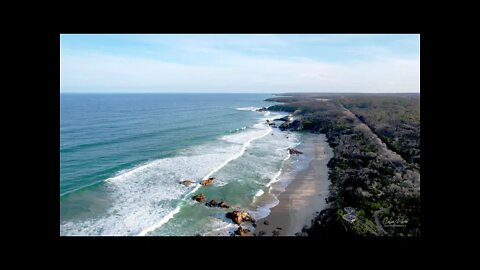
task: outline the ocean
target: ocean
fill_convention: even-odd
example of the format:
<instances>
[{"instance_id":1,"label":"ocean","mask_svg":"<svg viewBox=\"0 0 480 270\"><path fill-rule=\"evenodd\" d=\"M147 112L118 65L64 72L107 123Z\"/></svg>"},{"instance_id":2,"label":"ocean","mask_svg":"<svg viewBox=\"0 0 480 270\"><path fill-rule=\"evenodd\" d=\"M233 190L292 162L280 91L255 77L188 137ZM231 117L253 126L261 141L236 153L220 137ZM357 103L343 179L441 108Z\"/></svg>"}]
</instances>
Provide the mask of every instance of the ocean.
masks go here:
<instances>
[{"instance_id":1,"label":"ocean","mask_svg":"<svg viewBox=\"0 0 480 270\"><path fill-rule=\"evenodd\" d=\"M294 164L301 162L302 157L290 156L286 149L300 144L302 134L281 131L264 123L268 119L272 120L288 114L279 112L258 112L254 109L273 104L264 101L270 94L60 94L60 235L151 236L192 236L196 235L227 236L238 227L225 217L225 213L234 209L243 209L248 211L257 219L268 216L269 209L279 203L272 189L272 183L281 180L281 174L295 169ZM211 208L192 200L192 196L202 192L208 200L225 201L231 209ZM209 177L216 177L213 187L196 184L186 187L178 182L188 179L198 182Z\"/></svg>"}]
</instances>

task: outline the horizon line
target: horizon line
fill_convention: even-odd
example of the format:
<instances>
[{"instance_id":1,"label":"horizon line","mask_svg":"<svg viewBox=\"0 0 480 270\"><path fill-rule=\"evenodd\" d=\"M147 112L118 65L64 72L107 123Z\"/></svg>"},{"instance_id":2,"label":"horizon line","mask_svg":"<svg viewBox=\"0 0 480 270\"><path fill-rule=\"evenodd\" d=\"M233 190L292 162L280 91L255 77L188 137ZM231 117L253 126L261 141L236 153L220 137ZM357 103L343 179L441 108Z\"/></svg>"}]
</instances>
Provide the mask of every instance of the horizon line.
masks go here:
<instances>
[{"instance_id":1,"label":"horizon line","mask_svg":"<svg viewBox=\"0 0 480 270\"><path fill-rule=\"evenodd\" d=\"M274 94L272 95L279 94L420 94L420 92L277 92L273 93L269 92L60 92L60 94Z\"/></svg>"}]
</instances>

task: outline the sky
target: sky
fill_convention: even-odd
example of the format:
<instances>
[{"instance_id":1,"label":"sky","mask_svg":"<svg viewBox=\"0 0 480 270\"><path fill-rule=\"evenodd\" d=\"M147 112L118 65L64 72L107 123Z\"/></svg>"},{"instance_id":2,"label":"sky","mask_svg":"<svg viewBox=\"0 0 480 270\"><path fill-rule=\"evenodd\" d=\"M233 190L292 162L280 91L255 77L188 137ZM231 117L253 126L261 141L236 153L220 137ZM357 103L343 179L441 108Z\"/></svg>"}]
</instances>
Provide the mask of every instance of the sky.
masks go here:
<instances>
[{"instance_id":1,"label":"sky","mask_svg":"<svg viewBox=\"0 0 480 270\"><path fill-rule=\"evenodd\" d=\"M420 35L416 34L154 34L61 34L60 39L60 93L132 93L181 92L262 93L309 92L420 92Z\"/></svg>"}]
</instances>

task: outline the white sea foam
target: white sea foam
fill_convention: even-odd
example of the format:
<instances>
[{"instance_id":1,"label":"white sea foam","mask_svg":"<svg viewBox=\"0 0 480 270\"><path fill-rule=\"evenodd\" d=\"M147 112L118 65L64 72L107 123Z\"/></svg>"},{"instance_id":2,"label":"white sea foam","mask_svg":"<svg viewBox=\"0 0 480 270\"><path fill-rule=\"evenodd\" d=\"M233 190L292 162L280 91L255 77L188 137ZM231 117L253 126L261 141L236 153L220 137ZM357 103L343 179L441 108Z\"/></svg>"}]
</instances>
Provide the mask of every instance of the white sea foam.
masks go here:
<instances>
[{"instance_id":1,"label":"white sea foam","mask_svg":"<svg viewBox=\"0 0 480 270\"><path fill-rule=\"evenodd\" d=\"M279 180L279 176L281 175L283 166L285 161L289 159L291 156L291 155L289 152L286 157L282 160L282 165L275 175L271 178L271 181L266 184L266 187L270 187L271 185Z\"/></svg>"},{"instance_id":2,"label":"white sea foam","mask_svg":"<svg viewBox=\"0 0 480 270\"><path fill-rule=\"evenodd\" d=\"M103 215L94 219L79 221L70 221L62 223L60 227L60 235L135 235L144 236L160 228L171 220L175 215L181 211L182 205L190 203L190 195L198 190L202 186L197 184L186 187L177 183L182 179L193 179L198 180L207 178L212 176L231 162L241 157L253 141L260 139L273 132L272 128L263 123L259 123L250 128L243 127L241 132L224 136L214 143L197 146L182 152L179 156L151 161L127 170L122 171L113 177L106 180L106 187L113 206ZM269 140L261 142L263 148L278 145ZM264 190L258 190L256 196L258 197L263 195ZM228 183L219 180L216 185L223 185ZM231 229L227 224L216 224ZM271 173L265 172L265 176ZM257 109L252 107L248 110ZM273 179L279 178L275 175ZM277 174L281 174L281 169Z\"/></svg>"},{"instance_id":3,"label":"white sea foam","mask_svg":"<svg viewBox=\"0 0 480 270\"><path fill-rule=\"evenodd\" d=\"M256 111L256 110L261 108L256 107L240 107L235 109L238 109L236 110L245 111Z\"/></svg>"},{"instance_id":4,"label":"white sea foam","mask_svg":"<svg viewBox=\"0 0 480 270\"><path fill-rule=\"evenodd\" d=\"M256 219L261 219L266 217L270 214L271 210L270 209L278 205L280 201L272 194L269 194L272 196L272 200L268 203L260 207L257 207L257 209L249 211L250 214Z\"/></svg>"},{"instance_id":5,"label":"white sea foam","mask_svg":"<svg viewBox=\"0 0 480 270\"><path fill-rule=\"evenodd\" d=\"M253 126L253 127L258 129L259 128L265 127L266 126L265 123L261 122L259 123L258 123L254 125Z\"/></svg>"},{"instance_id":6,"label":"white sea foam","mask_svg":"<svg viewBox=\"0 0 480 270\"><path fill-rule=\"evenodd\" d=\"M138 236L144 236L148 233L160 227L164 224L168 222L171 218L180 211L181 207L179 206L177 206L174 210L164 217L157 223L145 229L138 234Z\"/></svg>"},{"instance_id":7,"label":"white sea foam","mask_svg":"<svg viewBox=\"0 0 480 270\"><path fill-rule=\"evenodd\" d=\"M270 133L271 129L267 129L266 131L264 130L260 135L253 137L252 137L245 142L243 144L240 152L228 159L222 164L218 167L205 176L205 178L208 178L209 177L229 163L234 160L237 159L244 154L246 149L253 141L261 138L265 136Z\"/></svg>"},{"instance_id":8,"label":"white sea foam","mask_svg":"<svg viewBox=\"0 0 480 270\"><path fill-rule=\"evenodd\" d=\"M216 217L212 217L209 224L205 227L205 231L203 233L199 233L203 236L228 236L232 233L237 229L237 225L233 224L230 220L226 220L223 213L222 213L220 218L220 215Z\"/></svg>"},{"instance_id":9,"label":"white sea foam","mask_svg":"<svg viewBox=\"0 0 480 270\"><path fill-rule=\"evenodd\" d=\"M236 130L229 131L232 132L237 132L245 130L247 128L245 125L244 127L235 129Z\"/></svg>"},{"instance_id":10,"label":"white sea foam","mask_svg":"<svg viewBox=\"0 0 480 270\"><path fill-rule=\"evenodd\" d=\"M208 178L234 160L239 158L244 154L246 149L253 141L261 138L267 135L272 130L269 128L265 130L264 129L262 134L254 133L249 133L250 136L254 134L258 136L251 137L246 141L243 144L240 152L232 156L224 162L219 166L211 171L206 175L202 179ZM177 213L181 210L179 209L175 213L171 214L167 220L163 219L155 225L148 228L147 232L149 232L159 228L169 220ZM229 141L229 140L224 138L227 137L231 139L235 137L240 137L230 141L236 141L234 142L243 141L241 140L248 136L233 136L224 136L222 139ZM190 194L196 192L202 185L196 185L193 190L192 190L184 196L184 199L188 198ZM141 235L146 235L144 234L138 234Z\"/></svg>"},{"instance_id":11,"label":"white sea foam","mask_svg":"<svg viewBox=\"0 0 480 270\"><path fill-rule=\"evenodd\" d=\"M238 152L242 147L233 145L228 148L210 149L212 153L160 159L109 179L106 187L113 204L106 214L97 218L80 222L67 222L61 225L61 235L143 235L160 227L171 219L175 214L179 212L183 197L197 189L201 185L186 187L177 182L182 179L198 179L221 166L222 161L232 156L232 149Z\"/></svg>"},{"instance_id":12,"label":"white sea foam","mask_svg":"<svg viewBox=\"0 0 480 270\"><path fill-rule=\"evenodd\" d=\"M256 192L255 197L258 197L264 194L264 191L261 189L260 189Z\"/></svg>"},{"instance_id":13,"label":"white sea foam","mask_svg":"<svg viewBox=\"0 0 480 270\"><path fill-rule=\"evenodd\" d=\"M259 123L260 124L255 124L252 129L247 130L243 132L224 136L220 139L231 143L232 143L248 145L251 141L258 139L266 135L272 130L270 127L266 127L266 126Z\"/></svg>"}]
</instances>

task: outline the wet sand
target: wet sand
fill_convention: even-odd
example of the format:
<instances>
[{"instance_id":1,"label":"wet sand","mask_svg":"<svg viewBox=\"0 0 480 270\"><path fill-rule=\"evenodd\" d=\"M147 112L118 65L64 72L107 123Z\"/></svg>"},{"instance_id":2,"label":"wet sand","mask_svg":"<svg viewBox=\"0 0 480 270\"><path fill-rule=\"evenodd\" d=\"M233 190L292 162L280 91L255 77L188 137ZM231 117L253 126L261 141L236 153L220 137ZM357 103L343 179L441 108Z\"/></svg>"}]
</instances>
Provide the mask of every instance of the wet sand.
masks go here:
<instances>
[{"instance_id":1,"label":"wet sand","mask_svg":"<svg viewBox=\"0 0 480 270\"><path fill-rule=\"evenodd\" d=\"M261 231L265 232L264 236L272 236L275 230L279 236L293 236L297 233L301 232L304 226L310 227L312 219L322 210L327 206L325 199L327 198L329 184L327 163L334 154L326 141L325 135L310 135L297 149L301 151L306 155L312 155L311 160L306 169L301 171L294 175L292 180L283 193L278 196L279 204L271 209L270 215L263 219L258 219L255 231L257 236ZM280 185L276 183L271 187L275 190L275 185ZM263 221L268 221L269 225L265 225Z\"/></svg>"}]
</instances>

